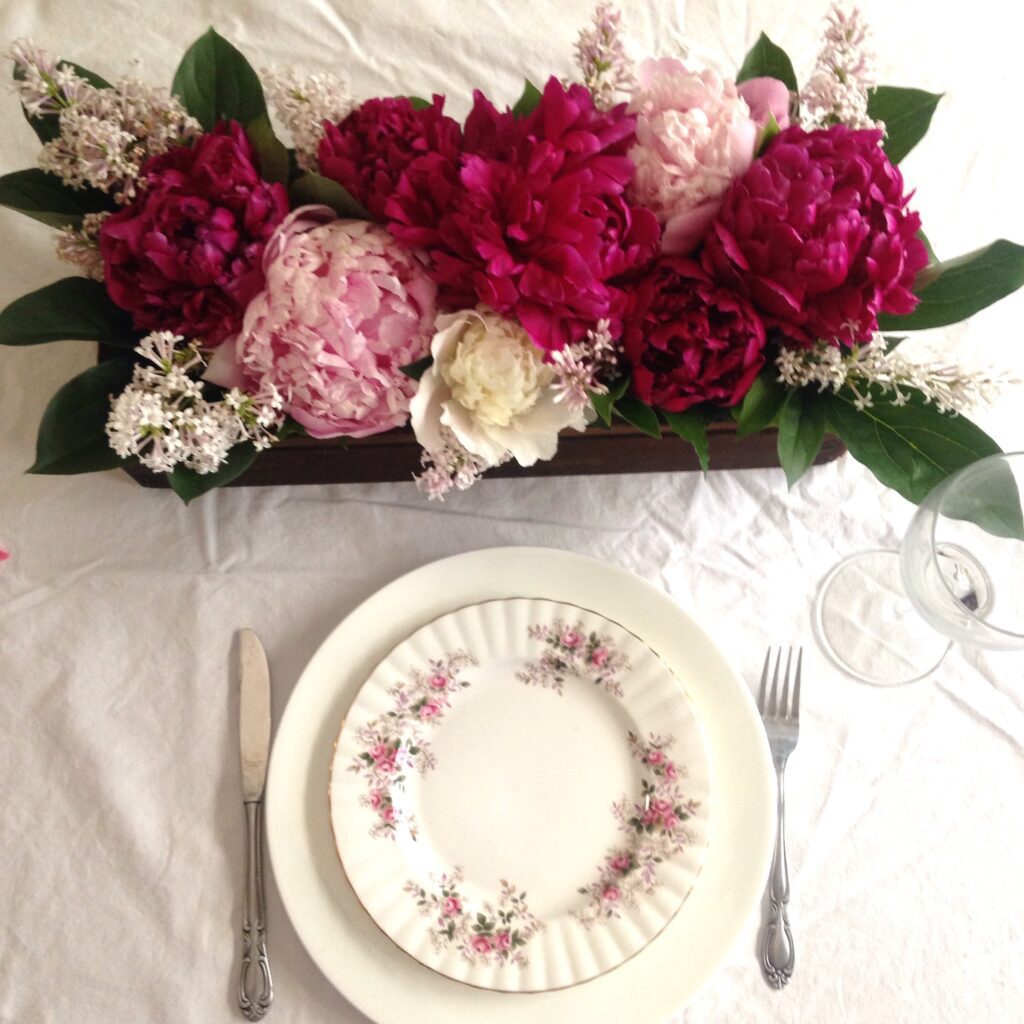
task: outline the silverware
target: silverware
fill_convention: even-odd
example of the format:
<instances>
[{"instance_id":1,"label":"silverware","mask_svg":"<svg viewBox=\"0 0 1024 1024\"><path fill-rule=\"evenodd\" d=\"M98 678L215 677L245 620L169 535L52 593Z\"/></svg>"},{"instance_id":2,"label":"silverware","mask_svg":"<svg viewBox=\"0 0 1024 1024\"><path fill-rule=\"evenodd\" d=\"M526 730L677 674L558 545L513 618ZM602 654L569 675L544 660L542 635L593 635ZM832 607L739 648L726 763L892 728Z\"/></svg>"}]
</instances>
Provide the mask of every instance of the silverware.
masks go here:
<instances>
[{"instance_id":1,"label":"silverware","mask_svg":"<svg viewBox=\"0 0 1024 1024\"><path fill-rule=\"evenodd\" d=\"M250 629L240 631L239 647L240 709L239 713L242 786L247 835L242 961L238 992L239 1006L246 1019L258 1022L267 1012L274 997L266 946L265 900L263 871L262 803L269 752L271 711L269 671L265 654L259 639Z\"/></svg>"},{"instance_id":2,"label":"silverware","mask_svg":"<svg viewBox=\"0 0 1024 1024\"><path fill-rule=\"evenodd\" d=\"M778 650L769 693L768 686L771 652L768 648L761 677L758 705L765 727L777 776L777 827L775 847L768 889L770 905L768 918L762 934L761 965L766 980L773 988L782 989L792 977L795 961L795 950L788 914L788 905L790 893L785 843L785 812L784 775L788 758L797 745L799 733L799 711L802 659L802 649L798 652L793 683L792 702L789 697L793 648L787 652L781 698L779 694L779 680L782 650Z\"/></svg>"}]
</instances>

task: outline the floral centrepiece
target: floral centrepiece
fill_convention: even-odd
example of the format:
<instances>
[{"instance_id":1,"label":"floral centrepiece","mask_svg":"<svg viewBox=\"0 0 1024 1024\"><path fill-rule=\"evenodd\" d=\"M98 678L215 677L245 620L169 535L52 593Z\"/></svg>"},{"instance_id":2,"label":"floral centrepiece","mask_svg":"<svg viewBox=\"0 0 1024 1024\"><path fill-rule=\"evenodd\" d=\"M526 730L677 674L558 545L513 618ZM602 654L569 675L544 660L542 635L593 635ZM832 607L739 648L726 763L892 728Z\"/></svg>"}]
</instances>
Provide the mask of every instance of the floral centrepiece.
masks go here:
<instances>
[{"instance_id":1,"label":"floral centrepiece","mask_svg":"<svg viewBox=\"0 0 1024 1024\"><path fill-rule=\"evenodd\" d=\"M18 300L3 316L5 345L101 336L109 362L87 371L55 396L41 428L35 472L82 472L128 465L163 474L185 500L240 477L269 443L293 435L359 438L412 424L421 448L419 487L432 499L467 488L489 469L511 460L526 466L555 457L560 433L622 421L653 437L677 433L708 466L710 426L734 418L739 434L776 428L778 457L791 485L809 468L831 433L886 484L916 503L962 465L998 452L996 442L964 417L976 400L991 401L1016 375L923 361L895 342L911 331L952 325L1011 293L1024 281L1024 247L1002 240L947 262L933 256L899 164L923 137L940 96L876 83L868 28L857 11L831 8L817 59L802 82L784 50L762 33L735 73L703 66L678 47L632 59L619 12L602 2L576 44L576 80L527 81L515 104L477 89L465 118L445 96L359 96L341 75L283 68L258 73L212 28L187 51L168 91L127 76L112 81L19 40L10 49L22 111L40 140L38 167L0 177L0 203L57 228L56 254L77 273ZM208 365L202 400L219 409L235 389L258 405L275 395L285 415L267 419L258 448L240 428L197 442L202 458L158 455L150 420L171 400L152 376L135 377L140 345L153 332L169 332ZM118 421L112 432L89 408L106 394ZM269 118L268 101L291 139L280 141ZM922 433L935 440L926 454L914 440Z\"/></svg>"},{"instance_id":2,"label":"floral centrepiece","mask_svg":"<svg viewBox=\"0 0 1024 1024\"><path fill-rule=\"evenodd\" d=\"M269 241L264 262L266 286L250 303L236 340L217 351L209 377L225 384L240 382L253 388L273 384L285 397L287 412L314 437L364 436L397 427L406 420L415 385L400 369L425 355L435 318L435 286L414 254L397 245L383 229L363 221L339 220L327 207L306 207L292 213Z\"/></svg>"}]
</instances>

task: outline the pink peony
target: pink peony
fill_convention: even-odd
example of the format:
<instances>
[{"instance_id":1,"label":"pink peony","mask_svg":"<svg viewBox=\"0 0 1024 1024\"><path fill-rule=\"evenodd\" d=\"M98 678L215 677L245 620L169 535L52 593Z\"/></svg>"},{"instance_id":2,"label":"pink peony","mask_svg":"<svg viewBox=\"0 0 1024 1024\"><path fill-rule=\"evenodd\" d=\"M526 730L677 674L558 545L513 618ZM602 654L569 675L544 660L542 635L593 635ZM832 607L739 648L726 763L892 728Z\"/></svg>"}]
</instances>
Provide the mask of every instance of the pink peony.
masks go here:
<instances>
[{"instance_id":1,"label":"pink peony","mask_svg":"<svg viewBox=\"0 0 1024 1024\"><path fill-rule=\"evenodd\" d=\"M622 195L634 169L626 154L633 137L634 122L621 105L606 113L596 110L589 92L581 85L566 87L551 77L536 110L525 118L499 112L479 91L465 126L462 163L457 178L442 158L411 166L386 208L390 230L403 242L427 250L444 305L468 309L480 302L501 314L518 319L538 347L554 350L581 338L601 317L618 321L625 297L609 280L646 262L656 249L659 229L651 212L626 203Z\"/></svg>"},{"instance_id":2,"label":"pink peony","mask_svg":"<svg viewBox=\"0 0 1024 1024\"><path fill-rule=\"evenodd\" d=\"M738 85L737 90L740 97L747 103L752 118L760 129L769 123L769 118L773 116L780 129L785 129L790 124L789 111L791 96L788 87L780 80L770 77L755 77Z\"/></svg>"},{"instance_id":3,"label":"pink peony","mask_svg":"<svg viewBox=\"0 0 1024 1024\"><path fill-rule=\"evenodd\" d=\"M609 650L604 647L598 647L591 653L590 660L595 667L600 668L606 664L610 656Z\"/></svg>"},{"instance_id":4,"label":"pink peony","mask_svg":"<svg viewBox=\"0 0 1024 1024\"><path fill-rule=\"evenodd\" d=\"M624 325L624 349L632 370L632 388L637 398L650 405L677 413L705 401L724 406L735 405L745 395L764 363L765 330L760 316L743 297L714 283L695 261L678 257L662 257L641 279L634 281L631 305Z\"/></svg>"},{"instance_id":5,"label":"pink peony","mask_svg":"<svg viewBox=\"0 0 1024 1024\"><path fill-rule=\"evenodd\" d=\"M407 97L400 97L368 100L336 125L327 122L318 155L321 174L341 184L379 220L384 218L385 204L394 191L401 175L412 162L428 154L445 161L455 174L461 145L461 128L455 120L443 114L443 97L435 95L432 105L417 111Z\"/></svg>"},{"instance_id":6,"label":"pink peony","mask_svg":"<svg viewBox=\"0 0 1024 1024\"><path fill-rule=\"evenodd\" d=\"M142 169L146 184L136 201L104 220L99 241L108 293L115 304L131 313L135 326L141 330L168 330L215 346L239 329L247 304L263 285L261 258L267 241L289 210L284 186L265 182L259 177L254 152L240 124L231 121L200 137L193 146L181 146L149 160Z\"/></svg>"},{"instance_id":7,"label":"pink peony","mask_svg":"<svg viewBox=\"0 0 1024 1024\"><path fill-rule=\"evenodd\" d=\"M403 425L416 384L399 370L427 353L435 316L435 287L417 257L395 242L384 229L363 221L338 220L327 207L306 207L294 212L280 227L267 247L264 262L267 286L251 302L236 340L217 349L206 376L215 383L255 389L273 383L285 398L285 410L315 437L365 436Z\"/></svg>"},{"instance_id":8,"label":"pink peony","mask_svg":"<svg viewBox=\"0 0 1024 1024\"><path fill-rule=\"evenodd\" d=\"M455 897L447 897L442 904L442 914L445 916L453 916L461 912L462 907L459 899Z\"/></svg>"},{"instance_id":9,"label":"pink peony","mask_svg":"<svg viewBox=\"0 0 1024 1024\"><path fill-rule=\"evenodd\" d=\"M697 248L714 219L723 197L736 177L744 173L753 159L758 129L734 83L720 77L715 71L691 72L677 59L645 60L640 66L629 110L637 116L635 145L628 152L637 169L628 194L633 201L652 210L663 227L662 252L686 255Z\"/></svg>"},{"instance_id":10,"label":"pink peony","mask_svg":"<svg viewBox=\"0 0 1024 1024\"><path fill-rule=\"evenodd\" d=\"M809 344L822 339L834 344L853 345L869 341L877 328L877 313L907 314L919 302L911 291L917 272L927 264L927 251L918 237L920 217L907 209L902 176L880 147L881 131L834 126L809 133L794 125L781 133L729 192L704 249L703 264L723 285L741 291L761 313L766 323L797 343Z\"/></svg>"},{"instance_id":11,"label":"pink peony","mask_svg":"<svg viewBox=\"0 0 1024 1024\"><path fill-rule=\"evenodd\" d=\"M474 951L481 953L487 953L491 951L492 947L491 939L487 935L477 934L471 940L471 946Z\"/></svg>"}]
</instances>

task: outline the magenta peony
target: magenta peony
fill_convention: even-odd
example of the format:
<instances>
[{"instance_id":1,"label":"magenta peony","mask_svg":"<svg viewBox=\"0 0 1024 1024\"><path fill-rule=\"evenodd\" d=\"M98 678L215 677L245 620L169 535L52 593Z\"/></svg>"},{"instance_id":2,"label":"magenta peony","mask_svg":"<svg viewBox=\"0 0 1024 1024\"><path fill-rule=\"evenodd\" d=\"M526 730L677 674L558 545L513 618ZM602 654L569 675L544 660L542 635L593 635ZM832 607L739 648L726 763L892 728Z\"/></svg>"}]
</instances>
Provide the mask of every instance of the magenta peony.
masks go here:
<instances>
[{"instance_id":1,"label":"magenta peony","mask_svg":"<svg viewBox=\"0 0 1024 1024\"><path fill-rule=\"evenodd\" d=\"M752 160L759 129L735 84L712 71L693 72L676 59L645 60L640 66L629 109L637 115L636 144L628 152L637 169L628 194L635 202L653 210L663 228L662 251L671 254L690 254L698 247L718 211L721 201L734 179L745 172Z\"/></svg>"},{"instance_id":2,"label":"magenta peony","mask_svg":"<svg viewBox=\"0 0 1024 1024\"><path fill-rule=\"evenodd\" d=\"M881 131L854 130L838 125L809 133L794 125L781 133L741 179L732 186L704 248L702 263L720 283L740 290L761 312L766 323L799 344L820 340L848 346L869 341L877 329L877 313L906 314L914 309L918 300L911 291L917 272L927 264L927 252L919 237L920 217L907 209L902 176L880 147Z\"/></svg>"},{"instance_id":3,"label":"magenta peony","mask_svg":"<svg viewBox=\"0 0 1024 1024\"><path fill-rule=\"evenodd\" d=\"M764 363L765 328L759 315L742 297L715 284L696 261L679 257L662 257L634 284L624 332L624 349L632 370L632 391L641 401L668 411L679 412L704 401L726 406L735 405L746 393Z\"/></svg>"},{"instance_id":4,"label":"magenta peony","mask_svg":"<svg viewBox=\"0 0 1024 1024\"><path fill-rule=\"evenodd\" d=\"M337 125L327 123L318 154L320 173L344 186L378 220L383 220L386 201L394 192L403 171L418 158L428 155L435 160L440 159L455 171L460 151L462 132L458 122L443 114L443 97L435 95L431 106L417 110L408 98L402 97L368 100Z\"/></svg>"},{"instance_id":5,"label":"magenta peony","mask_svg":"<svg viewBox=\"0 0 1024 1024\"><path fill-rule=\"evenodd\" d=\"M609 280L648 261L657 248L659 230L651 212L627 203L622 195L634 172L626 153L633 139L634 122L622 105L606 113L596 110L589 92L578 84L567 88L552 77L533 113L523 118L499 112L479 91L465 126L462 162L457 177L442 158L412 164L386 208L390 229L401 241L427 250L444 305L469 309L479 302L504 315L517 318L538 347L555 350L579 338L599 319L619 320L625 297Z\"/></svg>"},{"instance_id":6,"label":"magenta peony","mask_svg":"<svg viewBox=\"0 0 1024 1024\"><path fill-rule=\"evenodd\" d=\"M427 354L434 329L436 288L419 259L398 243L383 228L364 221L340 220L327 207L303 207L291 214L272 237L264 255L265 288L249 303L240 334L215 352L206 375L212 382L254 390L272 383L285 398L285 410L313 436L321 438L343 435L361 437L403 425L416 384L399 370Z\"/></svg>"},{"instance_id":7,"label":"magenta peony","mask_svg":"<svg viewBox=\"0 0 1024 1024\"><path fill-rule=\"evenodd\" d=\"M284 186L265 182L259 177L252 148L241 126L232 121L199 138L193 147L179 147L148 161L142 170L147 186L134 203L109 217L102 225L99 242L110 299L131 313L136 327L143 330L167 330L214 346L239 328L247 303L262 287L261 257L267 240L289 210Z\"/></svg>"}]
</instances>

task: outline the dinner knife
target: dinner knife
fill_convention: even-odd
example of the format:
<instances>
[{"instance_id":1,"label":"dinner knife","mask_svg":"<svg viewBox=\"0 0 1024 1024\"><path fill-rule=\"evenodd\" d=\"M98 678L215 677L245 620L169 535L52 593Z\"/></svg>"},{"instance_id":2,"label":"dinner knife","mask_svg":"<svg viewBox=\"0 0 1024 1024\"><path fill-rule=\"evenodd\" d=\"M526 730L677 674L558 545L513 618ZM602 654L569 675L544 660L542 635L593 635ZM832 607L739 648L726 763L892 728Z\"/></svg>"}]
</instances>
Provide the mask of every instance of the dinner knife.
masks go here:
<instances>
[{"instance_id":1,"label":"dinner knife","mask_svg":"<svg viewBox=\"0 0 1024 1024\"><path fill-rule=\"evenodd\" d=\"M268 664L262 645L254 632L244 628L239 634L240 748L243 801L247 834L242 960L238 994L240 1009L247 1020L259 1021L267 1012L274 997L266 946L265 897L263 871L262 804L269 752L271 717L270 682Z\"/></svg>"}]
</instances>

